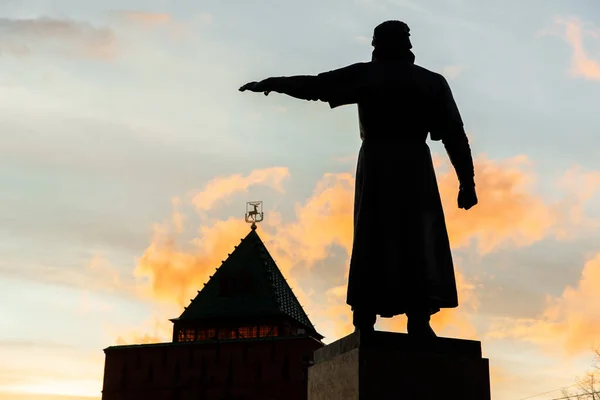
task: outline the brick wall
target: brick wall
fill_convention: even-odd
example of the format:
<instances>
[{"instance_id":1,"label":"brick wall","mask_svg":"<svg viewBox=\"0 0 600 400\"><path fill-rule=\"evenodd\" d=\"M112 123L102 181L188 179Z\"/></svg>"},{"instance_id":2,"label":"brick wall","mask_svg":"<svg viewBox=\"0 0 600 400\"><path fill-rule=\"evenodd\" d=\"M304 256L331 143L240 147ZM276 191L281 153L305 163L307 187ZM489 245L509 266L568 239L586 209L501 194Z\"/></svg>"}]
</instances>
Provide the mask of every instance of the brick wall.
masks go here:
<instances>
[{"instance_id":1,"label":"brick wall","mask_svg":"<svg viewBox=\"0 0 600 400\"><path fill-rule=\"evenodd\" d=\"M291 337L259 340L185 343L111 347L106 350L106 357L102 400L197 400L201 399L212 400L305 400L307 381L306 370L308 361L312 361L313 352L323 344L306 337Z\"/></svg>"}]
</instances>

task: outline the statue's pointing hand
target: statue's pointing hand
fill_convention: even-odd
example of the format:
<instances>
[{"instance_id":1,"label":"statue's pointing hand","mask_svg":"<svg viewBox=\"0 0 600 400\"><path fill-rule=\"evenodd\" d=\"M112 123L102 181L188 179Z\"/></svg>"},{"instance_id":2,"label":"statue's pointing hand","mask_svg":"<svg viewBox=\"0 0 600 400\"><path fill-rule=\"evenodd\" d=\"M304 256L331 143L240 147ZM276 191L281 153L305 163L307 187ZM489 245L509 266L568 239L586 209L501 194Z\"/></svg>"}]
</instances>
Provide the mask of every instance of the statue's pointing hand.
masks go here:
<instances>
[{"instance_id":1,"label":"statue's pointing hand","mask_svg":"<svg viewBox=\"0 0 600 400\"><path fill-rule=\"evenodd\" d=\"M268 86L268 80L262 80L264 81L256 82L250 82L242 86L239 90L243 92L247 90L254 92L262 92L267 96L270 92L271 91Z\"/></svg>"}]
</instances>

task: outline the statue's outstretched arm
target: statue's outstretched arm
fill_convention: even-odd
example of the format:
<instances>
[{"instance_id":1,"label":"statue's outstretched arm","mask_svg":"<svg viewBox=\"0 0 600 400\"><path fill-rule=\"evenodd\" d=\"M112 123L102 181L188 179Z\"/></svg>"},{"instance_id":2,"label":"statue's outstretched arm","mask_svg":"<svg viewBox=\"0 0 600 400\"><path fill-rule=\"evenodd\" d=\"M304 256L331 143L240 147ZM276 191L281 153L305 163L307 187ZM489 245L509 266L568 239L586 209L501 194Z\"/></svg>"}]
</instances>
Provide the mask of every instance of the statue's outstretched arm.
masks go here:
<instances>
[{"instance_id":1,"label":"statue's outstretched arm","mask_svg":"<svg viewBox=\"0 0 600 400\"><path fill-rule=\"evenodd\" d=\"M271 77L258 82L251 82L241 87L240 91L244 91L249 90L255 92L263 92L266 96L271 92L281 93L293 97L304 100L329 102L332 108L342 105L356 103L356 85L362 75L362 70L365 64L359 63L335 70L315 75L302 75L286 77Z\"/></svg>"},{"instance_id":2,"label":"statue's outstretched arm","mask_svg":"<svg viewBox=\"0 0 600 400\"><path fill-rule=\"evenodd\" d=\"M326 91L319 76L301 75L302 76L280 77L271 77L258 82L250 82L238 89L243 92L247 90L255 92L264 92L265 96L271 92L275 92L285 94L303 100L320 100L327 101L325 98Z\"/></svg>"},{"instance_id":3,"label":"statue's outstretched arm","mask_svg":"<svg viewBox=\"0 0 600 400\"><path fill-rule=\"evenodd\" d=\"M321 100L326 101L324 98L326 94L324 86L318 76L306 75L298 75L300 76L280 77L274 77L266 79L266 84L270 89L269 91L285 94L292 97L304 100L314 101Z\"/></svg>"}]
</instances>

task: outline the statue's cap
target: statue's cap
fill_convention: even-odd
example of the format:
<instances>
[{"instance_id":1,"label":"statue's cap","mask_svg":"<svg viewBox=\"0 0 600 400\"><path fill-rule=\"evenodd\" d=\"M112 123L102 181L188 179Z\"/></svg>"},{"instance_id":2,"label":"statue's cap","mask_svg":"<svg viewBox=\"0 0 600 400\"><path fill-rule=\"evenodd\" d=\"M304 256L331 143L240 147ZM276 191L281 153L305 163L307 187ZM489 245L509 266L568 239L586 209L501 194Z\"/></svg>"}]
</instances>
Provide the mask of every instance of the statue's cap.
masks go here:
<instances>
[{"instance_id":1,"label":"statue's cap","mask_svg":"<svg viewBox=\"0 0 600 400\"><path fill-rule=\"evenodd\" d=\"M373 46L398 47L406 47L409 49L413 48L409 40L410 32L410 27L405 23L398 20L390 20L382 23L375 27L373 35L372 44Z\"/></svg>"}]
</instances>

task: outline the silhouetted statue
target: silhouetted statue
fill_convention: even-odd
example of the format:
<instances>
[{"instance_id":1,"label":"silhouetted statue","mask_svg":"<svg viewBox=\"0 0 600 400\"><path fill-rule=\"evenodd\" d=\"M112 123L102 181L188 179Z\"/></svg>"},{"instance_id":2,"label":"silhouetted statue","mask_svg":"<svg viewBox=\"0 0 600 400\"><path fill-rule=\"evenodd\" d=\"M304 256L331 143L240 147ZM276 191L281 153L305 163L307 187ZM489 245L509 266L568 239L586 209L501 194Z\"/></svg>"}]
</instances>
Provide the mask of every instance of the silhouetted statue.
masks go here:
<instances>
[{"instance_id":1,"label":"silhouetted statue","mask_svg":"<svg viewBox=\"0 0 600 400\"><path fill-rule=\"evenodd\" d=\"M409 27L401 21L386 21L374 29L372 61L359 63L314 76L275 77L243 85L239 91L276 92L306 100L326 101L331 108L357 103L362 143L357 164L354 212L354 237L346 302L353 308L353 322L357 330L372 332L377 316L388 317L406 313L408 317L408 334L420 336L436 336L429 324L430 316L443 308L453 308L459 306L452 259L442 206L431 156L426 140L428 133L433 141L442 140L459 179L458 207L467 210L477 204L472 156L460 114L446 79L441 75L414 64L415 57L411 50Z\"/></svg>"}]
</instances>

